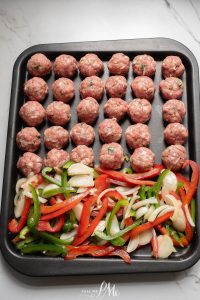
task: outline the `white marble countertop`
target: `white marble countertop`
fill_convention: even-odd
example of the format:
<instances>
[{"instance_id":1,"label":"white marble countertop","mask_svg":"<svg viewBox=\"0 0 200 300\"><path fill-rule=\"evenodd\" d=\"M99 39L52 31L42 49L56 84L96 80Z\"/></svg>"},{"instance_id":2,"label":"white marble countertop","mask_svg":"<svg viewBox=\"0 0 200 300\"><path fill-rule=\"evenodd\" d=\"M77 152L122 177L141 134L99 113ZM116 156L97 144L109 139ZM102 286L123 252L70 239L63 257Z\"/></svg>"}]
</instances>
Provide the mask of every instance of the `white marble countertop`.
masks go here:
<instances>
[{"instance_id":1,"label":"white marble countertop","mask_svg":"<svg viewBox=\"0 0 200 300\"><path fill-rule=\"evenodd\" d=\"M70 42L96 40L125 39L152 37L166 37L178 40L187 46L194 54L200 64L200 0L194 0L98 0L51 0L14 0L0 0L0 72L1 76L0 85L0 136L1 140L0 153L0 191L2 186L3 172L9 105L11 81L13 64L20 53L26 48L35 44L44 43ZM190 269L184 272L169 274L118 275L48 278L31 278L18 274L9 267L0 254L0 299L44 299L66 299L73 296L78 299L97 298L108 299L112 298L121 299L128 299L132 298L153 300L158 299L167 300L172 299L195 300L200 298L200 262ZM106 291L98 295L100 287L104 280L108 285ZM109 282L111 289L115 283L115 294L113 288L109 296Z\"/></svg>"}]
</instances>

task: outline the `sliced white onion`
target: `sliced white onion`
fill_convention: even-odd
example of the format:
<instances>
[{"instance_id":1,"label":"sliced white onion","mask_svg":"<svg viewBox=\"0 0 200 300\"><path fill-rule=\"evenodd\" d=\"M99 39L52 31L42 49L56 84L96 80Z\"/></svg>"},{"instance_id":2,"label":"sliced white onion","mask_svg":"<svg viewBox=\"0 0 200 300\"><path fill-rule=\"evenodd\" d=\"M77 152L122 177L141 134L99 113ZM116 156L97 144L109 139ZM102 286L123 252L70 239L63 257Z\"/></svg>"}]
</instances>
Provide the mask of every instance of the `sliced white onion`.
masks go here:
<instances>
[{"instance_id":1,"label":"sliced white onion","mask_svg":"<svg viewBox=\"0 0 200 300\"><path fill-rule=\"evenodd\" d=\"M132 207L133 203L136 201L137 197L137 192L135 192L135 193L132 197L127 207L126 205L124 208L123 214L123 218L120 225L120 229L123 229L125 225L125 219L127 219L130 215L130 214Z\"/></svg>"},{"instance_id":2,"label":"sliced white onion","mask_svg":"<svg viewBox=\"0 0 200 300\"><path fill-rule=\"evenodd\" d=\"M158 245L158 258L166 258L170 256L173 252L177 252L176 251L173 245L172 239L167 235L160 235L157 237Z\"/></svg>"},{"instance_id":3,"label":"sliced white onion","mask_svg":"<svg viewBox=\"0 0 200 300\"><path fill-rule=\"evenodd\" d=\"M140 201L139 201L132 206L133 209L135 210L143 206L151 204L157 204L158 202L158 201L155 197L151 197L151 198Z\"/></svg>"},{"instance_id":4,"label":"sliced white onion","mask_svg":"<svg viewBox=\"0 0 200 300\"><path fill-rule=\"evenodd\" d=\"M105 230L106 226L106 221L105 220L101 220L98 224L94 230L93 234L91 235L94 236L95 235L95 231L98 231L96 230L101 231L103 232Z\"/></svg>"},{"instance_id":5,"label":"sliced white onion","mask_svg":"<svg viewBox=\"0 0 200 300\"><path fill-rule=\"evenodd\" d=\"M124 182L119 181L112 179L108 179L111 181L109 182L118 186L120 186L127 187L128 185Z\"/></svg>"},{"instance_id":6,"label":"sliced white onion","mask_svg":"<svg viewBox=\"0 0 200 300\"><path fill-rule=\"evenodd\" d=\"M81 163L74 163L76 164L72 164L68 169L68 174L69 176L80 175L90 175L94 173L94 169L87 166Z\"/></svg>"},{"instance_id":7,"label":"sliced white onion","mask_svg":"<svg viewBox=\"0 0 200 300\"><path fill-rule=\"evenodd\" d=\"M69 181L68 182L69 185L73 187L92 187L94 186L94 182L93 177L92 175L74 175L76 176L71 177Z\"/></svg>"},{"instance_id":8,"label":"sliced white onion","mask_svg":"<svg viewBox=\"0 0 200 300\"><path fill-rule=\"evenodd\" d=\"M173 195L166 194L163 198L166 204L167 203L169 205L173 206L174 208L174 213L172 217L171 218L172 221L175 221L177 217L179 208L183 205L182 204L181 201L177 200Z\"/></svg>"},{"instance_id":9,"label":"sliced white onion","mask_svg":"<svg viewBox=\"0 0 200 300\"><path fill-rule=\"evenodd\" d=\"M120 230L119 223L117 218L115 214L114 216L111 224L110 233L112 235L113 235L119 232Z\"/></svg>"},{"instance_id":10,"label":"sliced white onion","mask_svg":"<svg viewBox=\"0 0 200 300\"><path fill-rule=\"evenodd\" d=\"M186 227L186 219L183 211L181 207L178 209L177 210L176 219L172 221L173 225L173 227L177 230L181 232L184 232Z\"/></svg>"},{"instance_id":11,"label":"sliced white onion","mask_svg":"<svg viewBox=\"0 0 200 300\"><path fill-rule=\"evenodd\" d=\"M91 188L90 191L90 195L96 195L94 194L98 191L97 190L96 188Z\"/></svg>"},{"instance_id":12,"label":"sliced white onion","mask_svg":"<svg viewBox=\"0 0 200 300\"><path fill-rule=\"evenodd\" d=\"M83 206L84 205L80 202L72 209L75 215L77 220L79 221L81 217Z\"/></svg>"},{"instance_id":13,"label":"sliced white onion","mask_svg":"<svg viewBox=\"0 0 200 300\"><path fill-rule=\"evenodd\" d=\"M152 238L152 229L149 229L143 232L138 235L139 239L139 245L143 246L144 245L149 244Z\"/></svg>"},{"instance_id":14,"label":"sliced white onion","mask_svg":"<svg viewBox=\"0 0 200 300\"><path fill-rule=\"evenodd\" d=\"M16 188L16 193L18 194L20 190L22 185L27 181L27 178L21 178L17 181L16 186L15 190Z\"/></svg>"},{"instance_id":15,"label":"sliced white onion","mask_svg":"<svg viewBox=\"0 0 200 300\"><path fill-rule=\"evenodd\" d=\"M153 205L151 205L148 210L144 216L144 221L148 220L148 219L153 212L154 212L155 208Z\"/></svg>"},{"instance_id":16,"label":"sliced white onion","mask_svg":"<svg viewBox=\"0 0 200 300\"><path fill-rule=\"evenodd\" d=\"M27 190L31 190L29 188L29 184L31 184L33 182L37 182L38 180L38 178L36 174L35 176L32 172L32 176L31 173L27 178L26 182L24 182L21 186L22 189Z\"/></svg>"},{"instance_id":17,"label":"sliced white onion","mask_svg":"<svg viewBox=\"0 0 200 300\"><path fill-rule=\"evenodd\" d=\"M32 193L28 191L25 191L24 194L25 196L32 199L33 197L32 198ZM39 202L42 203L46 203L48 200L42 197L38 196Z\"/></svg>"},{"instance_id":18,"label":"sliced white onion","mask_svg":"<svg viewBox=\"0 0 200 300\"><path fill-rule=\"evenodd\" d=\"M145 215L147 213L148 209L148 208L144 206L145 207L140 207L136 212L136 219L138 219Z\"/></svg>"},{"instance_id":19,"label":"sliced white onion","mask_svg":"<svg viewBox=\"0 0 200 300\"><path fill-rule=\"evenodd\" d=\"M21 216L24 206L25 202L25 197L23 192L21 192L19 196L15 202L14 214L16 218L22 217Z\"/></svg>"},{"instance_id":20,"label":"sliced white onion","mask_svg":"<svg viewBox=\"0 0 200 300\"><path fill-rule=\"evenodd\" d=\"M161 206L155 209L151 215L149 216L148 220L149 222L153 222L157 217L161 211L162 211L168 207L168 205L164 205L162 206Z\"/></svg>"},{"instance_id":21,"label":"sliced white onion","mask_svg":"<svg viewBox=\"0 0 200 300\"><path fill-rule=\"evenodd\" d=\"M170 193L170 192L178 190L177 189L177 185L178 183L176 175L171 171L164 177L162 186L162 190L161 192L163 196Z\"/></svg>"},{"instance_id":22,"label":"sliced white onion","mask_svg":"<svg viewBox=\"0 0 200 300\"><path fill-rule=\"evenodd\" d=\"M127 250L125 250L129 253L130 253L137 249L137 248L139 244L139 236L137 236L129 240L129 242L127 246Z\"/></svg>"},{"instance_id":23,"label":"sliced white onion","mask_svg":"<svg viewBox=\"0 0 200 300\"><path fill-rule=\"evenodd\" d=\"M54 179L61 183L61 175L57 174L55 174Z\"/></svg>"},{"instance_id":24,"label":"sliced white onion","mask_svg":"<svg viewBox=\"0 0 200 300\"><path fill-rule=\"evenodd\" d=\"M49 184L47 185L46 185L43 191L45 193L49 191L49 190L58 189L58 186L55 184Z\"/></svg>"},{"instance_id":25,"label":"sliced white onion","mask_svg":"<svg viewBox=\"0 0 200 300\"><path fill-rule=\"evenodd\" d=\"M122 187L118 186L117 188L116 186L116 190L123 195L127 196L130 195L131 195L139 190L139 187L130 188L126 187Z\"/></svg>"},{"instance_id":26,"label":"sliced white onion","mask_svg":"<svg viewBox=\"0 0 200 300\"><path fill-rule=\"evenodd\" d=\"M111 191L115 191L115 189L114 188L110 188L108 189L107 189L101 192L97 199L97 204L99 204L101 200L102 197L107 193Z\"/></svg>"},{"instance_id":27,"label":"sliced white onion","mask_svg":"<svg viewBox=\"0 0 200 300\"><path fill-rule=\"evenodd\" d=\"M62 233L60 237L60 239L64 240L68 240L69 239L74 238L77 232L77 228L67 233Z\"/></svg>"},{"instance_id":28,"label":"sliced white onion","mask_svg":"<svg viewBox=\"0 0 200 300\"><path fill-rule=\"evenodd\" d=\"M163 210L159 213L159 217L171 211L174 211L174 207L170 206L169 206Z\"/></svg>"},{"instance_id":29,"label":"sliced white onion","mask_svg":"<svg viewBox=\"0 0 200 300\"><path fill-rule=\"evenodd\" d=\"M185 212L187 219L189 223L192 227L195 227L195 224L190 214L189 209L187 203L184 208L185 208Z\"/></svg>"},{"instance_id":30,"label":"sliced white onion","mask_svg":"<svg viewBox=\"0 0 200 300\"><path fill-rule=\"evenodd\" d=\"M76 192L77 193L82 193L86 191L87 189L88 188L79 187Z\"/></svg>"}]
</instances>

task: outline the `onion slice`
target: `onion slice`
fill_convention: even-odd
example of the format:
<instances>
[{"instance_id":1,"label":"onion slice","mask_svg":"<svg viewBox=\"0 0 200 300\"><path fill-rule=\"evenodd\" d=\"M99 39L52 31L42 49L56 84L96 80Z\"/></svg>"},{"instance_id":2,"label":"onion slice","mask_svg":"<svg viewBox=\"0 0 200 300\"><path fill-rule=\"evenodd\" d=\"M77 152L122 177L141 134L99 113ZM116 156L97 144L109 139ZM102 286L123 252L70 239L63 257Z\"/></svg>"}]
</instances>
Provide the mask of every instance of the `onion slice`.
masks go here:
<instances>
[{"instance_id":1,"label":"onion slice","mask_svg":"<svg viewBox=\"0 0 200 300\"><path fill-rule=\"evenodd\" d=\"M183 207L185 208L185 212L187 219L189 223L192 227L195 227L195 224L191 216L189 211L188 204L187 204Z\"/></svg>"},{"instance_id":2,"label":"onion slice","mask_svg":"<svg viewBox=\"0 0 200 300\"><path fill-rule=\"evenodd\" d=\"M147 213L148 209L147 207L140 207L136 212L136 219L138 219L145 215Z\"/></svg>"},{"instance_id":3,"label":"onion slice","mask_svg":"<svg viewBox=\"0 0 200 300\"><path fill-rule=\"evenodd\" d=\"M168 205L165 205L161 206L155 209L151 215L149 216L148 220L149 222L153 222L161 212L165 209L169 207Z\"/></svg>"},{"instance_id":4,"label":"onion slice","mask_svg":"<svg viewBox=\"0 0 200 300\"><path fill-rule=\"evenodd\" d=\"M136 210L137 209L143 206L150 204L157 204L158 202L158 201L155 197L151 197L151 198L140 201L139 201L132 206L132 209Z\"/></svg>"},{"instance_id":5,"label":"onion slice","mask_svg":"<svg viewBox=\"0 0 200 300\"><path fill-rule=\"evenodd\" d=\"M129 253L134 251L135 250L136 250L139 245L139 237L137 234L137 236L129 240L129 241L126 251Z\"/></svg>"}]
</instances>

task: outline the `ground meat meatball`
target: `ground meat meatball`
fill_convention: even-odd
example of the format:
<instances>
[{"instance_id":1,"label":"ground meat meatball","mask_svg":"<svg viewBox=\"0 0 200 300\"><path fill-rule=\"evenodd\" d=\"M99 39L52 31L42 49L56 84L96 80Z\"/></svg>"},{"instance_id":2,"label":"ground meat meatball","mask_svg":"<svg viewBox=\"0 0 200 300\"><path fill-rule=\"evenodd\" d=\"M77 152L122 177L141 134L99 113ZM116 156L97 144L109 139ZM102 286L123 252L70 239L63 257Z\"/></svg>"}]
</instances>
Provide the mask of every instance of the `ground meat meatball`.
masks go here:
<instances>
[{"instance_id":1,"label":"ground meat meatball","mask_svg":"<svg viewBox=\"0 0 200 300\"><path fill-rule=\"evenodd\" d=\"M166 122L170 123L174 123L176 122L181 123L183 120L186 114L186 109L184 104L182 101L174 99L170 100L168 100L163 106L163 118Z\"/></svg>"},{"instance_id":2,"label":"ground meat meatball","mask_svg":"<svg viewBox=\"0 0 200 300\"><path fill-rule=\"evenodd\" d=\"M44 132L44 142L47 149L53 149L53 148L57 149L61 149L65 147L68 142L69 138L69 135L67 130L60 126L54 126L47 128Z\"/></svg>"},{"instance_id":3,"label":"ground meat meatball","mask_svg":"<svg viewBox=\"0 0 200 300\"><path fill-rule=\"evenodd\" d=\"M76 60L73 56L64 54L63 54L59 56L55 59L55 61L53 65L53 69L56 75L57 75L60 77L66 77L70 78L74 77L77 72L78 66L78 64Z\"/></svg>"},{"instance_id":4,"label":"ground meat meatball","mask_svg":"<svg viewBox=\"0 0 200 300\"><path fill-rule=\"evenodd\" d=\"M160 91L163 98L168 100L169 99L179 99L182 97L183 93L183 83L181 79L174 77L169 77L161 81L159 87L160 87Z\"/></svg>"},{"instance_id":5,"label":"ground meat meatball","mask_svg":"<svg viewBox=\"0 0 200 300\"><path fill-rule=\"evenodd\" d=\"M128 108L128 113L132 121L136 123L145 123L150 119L152 110L152 107L149 101L145 99L136 98L129 103Z\"/></svg>"},{"instance_id":6,"label":"ground meat meatball","mask_svg":"<svg viewBox=\"0 0 200 300\"><path fill-rule=\"evenodd\" d=\"M125 114L126 114L128 109L128 105L126 101L125 101L120 98L110 98L106 103L104 106L104 111L105 115L106 115L110 118L114 118L118 121L124 118Z\"/></svg>"},{"instance_id":7,"label":"ground meat meatball","mask_svg":"<svg viewBox=\"0 0 200 300\"><path fill-rule=\"evenodd\" d=\"M141 147L145 147L149 145L150 144L151 136L150 131L147 125L139 123L134 125L129 126L126 130L125 135L126 142L131 149L135 149Z\"/></svg>"},{"instance_id":8,"label":"ground meat meatball","mask_svg":"<svg viewBox=\"0 0 200 300\"><path fill-rule=\"evenodd\" d=\"M113 97L120 98L124 98L125 94L126 94L127 86L127 81L125 77L120 75L115 75L117 76L112 76L107 79L106 81L105 88L108 95L108 96Z\"/></svg>"},{"instance_id":9,"label":"ground meat meatball","mask_svg":"<svg viewBox=\"0 0 200 300\"><path fill-rule=\"evenodd\" d=\"M155 161L155 154L149 149L145 147L141 147L136 149L135 150L131 157L130 158L130 163L133 170L137 173L142 172L146 172L150 170L153 166Z\"/></svg>"},{"instance_id":10,"label":"ground meat meatball","mask_svg":"<svg viewBox=\"0 0 200 300\"><path fill-rule=\"evenodd\" d=\"M185 70L185 68L180 57L176 56L168 56L163 60L162 65L162 73L164 77L165 78L173 76L174 77L181 77L183 74Z\"/></svg>"},{"instance_id":11,"label":"ground meat meatball","mask_svg":"<svg viewBox=\"0 0 200 300\"><path fill-rule=\"evenodd\" d=\"M67 78L58 78L52 85L52 91L53 95L56 100L61 101L68 103L74 96L75 92L74 85L73 81Z\"/></svg>"},{"instance_id":12,"label":"ground meat meatball","mask_svg":"<svg viewBox=\"0 0 200 300\"><path fill-rule=\"evenodd\" d=\"M131 86L133 92L135 96L139 98L143 98L149 100L150 100L154 97L155 87L154 83L153 83L152 79L146 76L138 76L132 81Z\"/></svg>"},{"instance_id":13,"label":"ground meat meatball","mask_svg":"<svg viewBox=\"0 0 200 300\"><path fill-rule=\"evenodd\" d=\"M163 151L162 156L162 161L166 168L168 168L173 171L179 171L182 167L186 160L186 148L181 145L173 145L168 147Z\"/></svg>"},{"instance_id":14,"label":"ground meat meatball","mask_svg":"<svg viewBox=\"0 0 200 300\"><path fill-rule=\"evenodd\" d=\"M80 59L79 66L79 70L81 74L82 75L86 77L97 75L101 74L103 72L104 68L103 63L96 54L90 53L88 53Z\"/></svg>"},{"instance_id":15,"label":"ground meat meatball","mask_svg":"<svg viewBox=\"0 0 200 300\"><path fill-rule=\"evenodd\" d=\"M46 116L46 112L42 105L39 103L35 101L27 101L20 109L19 114L23 121L29 126L37 126L41 124L44 120Z\"/></svg>"},{"instance_id":16,"label":"ground meat meatball","mask_svg":"<svg viewBox=\"0 0 200 300\"><path fill-rule=\"evenodd\" d=\"M25 82L24 87L24 92L28 99L34 101L40 101L44 100L46 96L48 93L48 86L46 82L41 78L37 77L34 77Z\"/></svg>"},{"instance_id":17,"label":"ground meat meatball","mask_svg":"<svg viewBox=\"0 0 200 300\"><path fill-rule=\"evenodd\" d=\"M48 119L52 124L62 126L66 124L70 121L71 116L71 112L70 107L69 105L62 102L53 101L53 102L48 105L46 109L47 117Z\"/></svg>"},{"instance_id":18,"label":"ground meat meatball","mask_svg":"<svg viewBox=\"0 0 200 300\"><path fill-rule=\"evenodd\" d=\"M132 67L135 74L141 76L141 75L146 76L152 76L155 74L156 70L156 63L153 57L149 55L145 54L143 55L137 55L133 60Z\"/></svg>"},{"instance_id":19,"label":"ground meat meatball","mask_svg":"<svg viewBox=\"0 0 200 300\"><path fill-rule=\"evenodd\" d=\"M114 119L105 119L99 124L98 131L100 139L103 143L108 143L117 142L121 139L122 135L122 130L121 126L117 123L116 119L112 118Z\"/></svg>"},{"instance_id":20,"label":"ground meat meatball","mask_svg":"<svg viewBox=\"0 0 200 300\"><path fill-rule=\"evenodd\" d=\"M70 134L70 136L72 140L75 145L83 145L90 146L94 141L95 135L94 130L91 126L87 124L82 122L83 123L78 123L72 127Z\"/></svg>"},{"instance_id":21,"label":"ground meat meatball","mask_svg":"<svg viewBox=\"0 0 200 300\"><path fill-rule=\"evenodd\" d=\"M40 134L35 127L25 127L20 131L18 132L16 137L16 141L18 148L22 151L34 152L38 150L40 146L41 143L40 138Z\"/></svg>"},{"instance_id":22,"label":"ground meat meatball","mask_svg":"<svg viewBox=\"0 0 200 300\"><path fill-rule=\"evenodd\" d=\"M97 118L99 114L99 105L96 99L95 99L91 97L88 97L79 102L79 103L76 108L78 117L81 122L86 122L84 123L90 124L94 123Z\"/></svg>"},{"instance_id":23,"label":"ground meat meatball","mask_svg":"<svg viewBox=\"0 0 200 300\"><path fill-rule=\"evenodd\" d=\"M188 131L185 127L185 126L179 123L170 123L172 124L168 124L164 131L164 138L166 142L170 145L179 144L184 144L188 136Z\"/></svg>"},{"instance_id":24,"label":"ground meat meatball","mask_svg":"<svg viewBox=\"0 0 200 300\"><path fill-rule=\"evenodd\" d=\"M40 53L37 53L32 56L31 57L28 61L27 66L28 73L32 75L32 76L36 76L40 77L45 76L51 72L52 68L52 64L51 62L44 54Z\"/></svg>"},{"instance_id":25,"label":"ground meat meatball","mask_svg":"<svg viewBox=\"0 0 200 300\"><path fill-rule=\"evenodd\" d=\"M36 174L40 173L40 172L42 168L42 159L37 155L33 153L29 152L25 152L19 159L17 163L17 167L26 177L31 173Z\"/></svg>"},{"instance_id":26,"label":"ground meat meatball","mask_svg":"<svg viewBox=\"0 0 200 300\"><path fill-rule=\"evenodd\" d=\"M99 160L100 164L101 167L104 168L113 170L120 169L124 161L124 157L123 150L120 144L114 143L110 143L108 144L104 144L101 149L100 152Z\"/></svg>"},{"instance_id":27,"label":"ground meat meatball","mask_svg":"<svg viewBox=\"0 0 200 300\"><path fill-rule=\"evenodd\" d=\"M104 85L102 81L99 77L95 76L89 76L91 77L87 77L81 82L79 90L81 95L81 98L93 97L94 98L98 101L102 99L104 89Z\"/></svg>"},{"instance_id":28,"label":"ground meat meatball","mask_svg":"<svg viewBox=\"0 0 200 300\"><path fill-rule=\"evenodd\" d=\"M124 76L128 74L130 63L130 58L126 55L122 53L115 53L108 62L108 68L110 73L114 75L122 75Z\"/></svg>"},{"instance_id":29,"label":"ground meat meatball","mask_svg":"<svg viewBox=\"0 0 200 300\"><path fill-rule=\"evenodd\" d=\"M61 150L56 149L52 149L47 153L47 157L48 158L44 159L44 165L47 167L62 167L64 163L70 160L70 156L69 153L61 149Z\"/></svg>"},{"instance_id":30,"label":"ground meat meatball","mask_svg":"<svg viewBox=\"0 0 200 300\"><path fill-rule=\"evenodd\" d=\"M79 145L71 151L70 158L73 161L77 163L79 163L79 162L89 166L93 166L94 164L94 154L93 149L88 147L84 145Z\"/></svg>"}]
</instances>

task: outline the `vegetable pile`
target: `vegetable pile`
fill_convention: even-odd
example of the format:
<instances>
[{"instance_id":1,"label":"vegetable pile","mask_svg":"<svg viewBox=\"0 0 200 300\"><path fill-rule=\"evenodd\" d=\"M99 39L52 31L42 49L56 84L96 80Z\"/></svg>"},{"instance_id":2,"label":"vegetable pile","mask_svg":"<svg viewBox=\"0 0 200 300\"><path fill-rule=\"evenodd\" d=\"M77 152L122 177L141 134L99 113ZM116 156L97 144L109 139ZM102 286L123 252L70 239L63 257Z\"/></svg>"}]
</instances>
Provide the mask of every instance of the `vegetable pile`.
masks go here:
<instances>
[{"instance_id":1,"label":"vegetable pile","mask_svg":"<svg viewBox=\"0 0 200 300\"><path fill-rule=\"evenodd\" d=\"M23 254L41 253L48 256L61 256L68 260L74 259L79 256L87 255L98 257L119 256L127 263L131 263L130 253L145 245L150 244L152 248L152 257L157 258L166 258L176 251L175 247L186 247L192 241L195 225L195 202L194 197L198 186L199 176L199 166L193 161L189 160L184 164L184 168L190 166L192 170L191 179L189 180L179 173L174 173L160 165L156 165L149 171L145 173L133 173L131 169L127 168L120 172L104 169L98 167L94 169L82 164L69 161L60 168L53 169L48 167L44 168L41 174L33 175L19 179L16 185L16 195L14 201L14 218L8 223L8 231L16 248Z\"/></svg>"}]
</instances>

